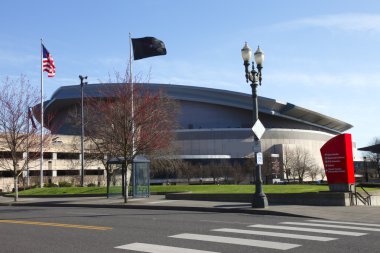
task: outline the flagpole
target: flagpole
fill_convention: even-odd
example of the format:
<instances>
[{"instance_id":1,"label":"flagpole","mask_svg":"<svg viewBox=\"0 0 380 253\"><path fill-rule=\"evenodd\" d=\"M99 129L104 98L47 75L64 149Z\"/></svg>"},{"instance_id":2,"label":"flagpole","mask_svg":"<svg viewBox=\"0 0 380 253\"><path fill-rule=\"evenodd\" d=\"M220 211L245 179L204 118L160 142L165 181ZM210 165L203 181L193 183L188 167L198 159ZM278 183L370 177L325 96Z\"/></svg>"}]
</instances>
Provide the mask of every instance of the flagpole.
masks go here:
<instances>
[{"instance_id":1,"label":"flagpole","mask_svg":"<svg viewBox=\"0 0 380 253\"><path fill-rule=\"evenodd\" d=\"M40 123L41 123L40 142L40 188L43 188L43 135L44 117L44 112L43 93L43 42L41 38L41 89L40 87L41 91L41 118Z\"/></svg>"},{"instance_id":2,"label":"flagpole","mask_svg":"<svg viewBox=\"0 0 380 253\"><path fill-rule=\"evenodd\" d=\"M132 153L134 156L135 152L135 140L134 135L135 131L134 116L134 87L132 71L132 52L131 37L131 33L129 33L130 51L130 60L129 64L130 68L130 79L132 95L131 103L131 107L132 125Z\"/></svg>"},{"instance_id":3,"label":"flagpole","mask_svg":"<svg viewBox=\"0 0 380 253\"><path fill-rule=\"evenodd\" d=\"M29 123L30 119L30 113L29 115L30 109L29 105L27 111L27 131L26 148L26 167L27 185L28 189L30 185L29 170L29 143L30 127Z\"/></svg>"},{"instance_id":4,"label":"flagpole","mask_svg":"<svg viewBox=\"0 0 380 253\"><path fill-rule=\"evenodd\" d=\"M133 156L135 151L134 126L134 88L132 70L132 47L131 38L131 34L129 31L129 44L130 48L129 61L129 82L131 86L131 110L132 130L132 159L131 164L133 170ZM125 186L126 186L124 197L124 202L127 203L128 195L129 184L128 175L128 168L129 167L125 168L126 172L125 180L126 180Z\"/></svg>"}]
</instances>

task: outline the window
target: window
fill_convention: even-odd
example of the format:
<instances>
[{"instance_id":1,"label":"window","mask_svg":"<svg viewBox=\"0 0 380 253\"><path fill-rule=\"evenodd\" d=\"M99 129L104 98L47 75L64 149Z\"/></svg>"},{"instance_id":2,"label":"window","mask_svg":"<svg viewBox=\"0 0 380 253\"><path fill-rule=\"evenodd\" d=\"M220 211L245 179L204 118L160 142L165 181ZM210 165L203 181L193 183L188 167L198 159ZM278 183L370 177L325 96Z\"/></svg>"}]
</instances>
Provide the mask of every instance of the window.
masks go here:
<instances>
[{"instance_id":1,"label":"window","mask_svg":"<svg viewBox=\"0 0 380 253\"><path fill-rule=\"evenodd\" d=\"M104 170L85 170L85 175L104 175Z\"/></svg>"},{"instance_id":2,"label":"window","mask_svg":"<svg viewBox=\"0 0 380 253\"><path fill-rule=\"evenodd\" d=\"M36 159L40 158L41 154L40 156L40 152L29 152L29 158L32 159ZM46 159L52 159L53 153L49 152L44 152L43 154L43 158Z\"/></svg>"},{"instance_id":3,"label":"window","mask_svg":"<svg viewBox=\"0 0 380 253\"><path fill-rule=\"evenodd\" d=\"M92 153L85 153L84 156L85 159L94 160L102 160L104 159L104 155L100 154Z\"/></svg>"},{"instance_id":4,"label":"window","mask_svg":"<svg viewBox=\"0 0 380 253\"><path fill-rule=\"evenodd\" d=\"M11 171L0 171L0 177L13 177L13 172Z\"/></svg>"},{"instance_id":5,"label":"window","mask_svg":"<svg viewBox=\"0 0 380 253\"><path fill-rule=\"evenodd\" d=\"M9 151L1 151L0 154L0 158L5 159L12 159L12 153ZM22 157L22 152L16 152L16 156L21 159L23 156Z\"/></svg>"},{"instance_id":6,"label":"window","mask_svg":"<svg viewBox=\"0 0 380 253\"><path fill-rule=\"evenodd\" d=\"M40 171L38 170L29 170L29 176L40 176Z\"/></svg>"},{"instance_id":7,"label":"window","mask_svg":"<svg viewBox=\"0 0 380 253\"><path fill-rule=\"evenodd\" d=\"M80 171L78 170L57 170L57 176L78 176Z\"/></svg>"},{"instance_id":8,"label":"window","mask_svg":"<svg viewBox=\"0 0 380 253\"><path fill-rule=\"evenodd\" d=\"M80 159L79 158L79 153L57 153L57 159L70 160Z\"/></svg>"}]
</instances>

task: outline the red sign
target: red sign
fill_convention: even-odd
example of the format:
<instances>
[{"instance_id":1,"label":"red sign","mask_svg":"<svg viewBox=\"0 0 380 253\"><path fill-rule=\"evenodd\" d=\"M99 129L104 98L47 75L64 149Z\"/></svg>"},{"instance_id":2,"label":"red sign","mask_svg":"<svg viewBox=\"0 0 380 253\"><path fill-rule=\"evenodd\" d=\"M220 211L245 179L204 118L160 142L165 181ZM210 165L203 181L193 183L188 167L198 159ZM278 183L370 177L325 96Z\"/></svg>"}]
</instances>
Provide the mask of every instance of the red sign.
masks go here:
<instances>
[{"instance_id":1,"label":"red sign","mask_svg":"<svg viewBox=\"0 0 380 253\"><path fill-rule=\"evenodd\" d=\"M321 149L321 153L326 174L327 178L329 184L355 184L354 171L353 154L352 145L352 141L351 134L341 134L329 140Z\"/></svg>"}]
</instances>

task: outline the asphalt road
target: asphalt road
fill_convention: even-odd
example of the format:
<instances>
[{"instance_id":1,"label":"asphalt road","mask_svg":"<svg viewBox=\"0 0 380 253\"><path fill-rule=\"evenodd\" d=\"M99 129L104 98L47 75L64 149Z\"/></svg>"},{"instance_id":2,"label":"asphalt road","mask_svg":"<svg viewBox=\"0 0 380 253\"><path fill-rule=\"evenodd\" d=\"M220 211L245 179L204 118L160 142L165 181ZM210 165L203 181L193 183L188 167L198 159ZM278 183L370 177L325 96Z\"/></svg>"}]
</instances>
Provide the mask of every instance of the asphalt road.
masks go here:
<instances>
[{"instance_id":1,"label":"asphalt road","mask_svg":"<svg viewBox=\"0 0 380 253\"><path fill-rule=\"evenodd\" d=\"M380 252L380 224L355 224L335 223L301 218L244 214L208 213L195 212L119 209L85 208L7 207L0 207L0 252L93 252L132 252L199 253L218 252L222 253L255 252L355 252Z\"/></svg>"}]
</instances>

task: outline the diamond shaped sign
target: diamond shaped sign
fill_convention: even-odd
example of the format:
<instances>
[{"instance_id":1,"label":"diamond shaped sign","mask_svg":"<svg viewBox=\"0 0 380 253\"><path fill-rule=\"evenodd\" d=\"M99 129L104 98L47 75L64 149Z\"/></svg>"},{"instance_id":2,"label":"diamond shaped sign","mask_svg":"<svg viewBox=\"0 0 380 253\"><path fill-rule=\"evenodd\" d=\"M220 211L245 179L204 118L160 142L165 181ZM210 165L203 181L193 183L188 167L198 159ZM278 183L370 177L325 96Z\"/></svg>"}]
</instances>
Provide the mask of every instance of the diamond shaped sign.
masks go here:
<instances>
[{"instance_id":1,"label":"diamond shaped sign","mask_svg":"<svg viewBox=\"0 0 380 253\"><path fill-rule=\"evenodd\" d=\"M262 139L261 138L265 131L265 128L259 119L255 122L255 123L252 128L253 133L255 134L258 139Z\"/></svg>"}]
</instances>

